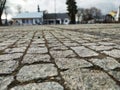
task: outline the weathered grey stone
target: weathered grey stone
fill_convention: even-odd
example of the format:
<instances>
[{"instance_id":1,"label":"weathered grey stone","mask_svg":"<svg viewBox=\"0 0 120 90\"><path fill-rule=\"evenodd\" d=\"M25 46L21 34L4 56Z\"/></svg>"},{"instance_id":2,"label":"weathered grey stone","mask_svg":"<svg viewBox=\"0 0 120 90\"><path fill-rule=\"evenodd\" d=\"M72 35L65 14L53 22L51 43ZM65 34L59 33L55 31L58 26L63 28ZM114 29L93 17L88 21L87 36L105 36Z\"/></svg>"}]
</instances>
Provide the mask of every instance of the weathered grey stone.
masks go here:
<instances>
[{"instance_id":1,"label":"weathered grey stone","mask_svg":"<svg viewBox=\"0 0 120 90\"><path fill-rule=\"evenodd\" d=\"M98 51L109 50L113 48L112 46L106 46L100 45L102 46L88 46L92 49Z\"/></svg>"},{"instance_id":2,"label":"weathered grey stone","mask_svg":"<svg viewBox=\"0 0 120 90\"><path fill-rule=\"evenodd\" d=\"M81 69L83 84L84 90L119 90L120 89L120 85L119 87L114 80L107 75L107 74L97 70L89 70Z\"/></svg>"},{"instance_id":3,"label":"weathered grey stone","mask_svg":"<svg viewBox=\"0 0 120 90\"><path fill-rule=\"evenodd\" d=\"M12 76L8 77L0 77L0 90L7 90L7 86L14 80Z\"/></svg>"},{"instance_id":4,"label":"weathered grey stone","mask_svg":"<svg viewBox=\"0 0 120 90\"><path fill-rule=\"evenodd\" d=\"M110 51L103 51L103 53L104 53L115 58L120 58L120 50L114 49Z\"/></svg>"},{"instance_id":5,"label":"weathered grey stone","mask_svg":"<svg viewBox=\"0 0 120 90\"><path fill-rule=\"evenodd\" d=\"M71 42L65 42L63 43L67 46L73 47L76 46L81 46L77 43Z\"/></svg>"},{"instance_id":6,"label":"weathered grey stone","mask_svg":"<svg viewBox=\"0 0 120 90\"><path fill-rule=\"evenodd\" d=\"M70 50L66 50L64 51L50 51L50 52L52 56L52 57L57 58L63 58L69 57L73 57L77 56L73 53L74 52Z\"/></svg>"},{"instance_id":7,"label":"weathered grey stone","mask_svg":"<svg viewBox=\"0 0 120 90\"><path fill-rule=\"evenodd\" d=\"M25 39L21 39L15 44L24 44L28 43L29 45L30 41L31 40Z\"/></svg>"},{"instance_id":8,"label":"weathered grey stone","mask_svg":"<svg viewBox=\"0 0 120 90\"><path fill-rule=\"evenodd\" d=\"M115 59L108 57L101 59L90 59L90 61L94 63L94 64L99 66L105 70L109 70L107 71L112 70L116 68L120 68L120 63L118 63Z\"/></svg>"},{"instance_id":9,"label":"weathered grey stone","mask_svg":"<svg viewBox=\"0 0 120 90\"><path fill-rule=\"evenodd\" d=\"M116 69L108 72L109 74L113 76L116 80L120 81L120 69L117 70L117 67Z\"/></svg>"},{"instance_id":10,"label":"weathered grey stone","mask_svg":"<svg viewBox=\"0 0 120 90\"><path fill-rule=\"evenodd\" d=\"M68 50L68 48L64 46L57 46L55 47L51 47L50 50L53 51L51 50L55 51Z\"/></svg>"},{"instance_id":11,"label":"weathered grey stone","mask_svg":"<svg viewBox=\"0 0 120 90\"><path fill-rule=\"evenodd\" d=\"M39 35L36 40L35 38L32 43L33 44L45 44L45 41L42 39L38 39L39 36L41 38Z\"/></svg>"},{"instance_id":12,"label":"weathered grey stone","mask_svg":"<svg viewBox=\"0 0 120 90\"><path fill-rule=\"evenodd\" d=\"M17 40L18 39L15 40L9 39L6 41L4 41L4 44L8 45L6 44L10 45L16 42Z\"/></svg>"},{"instance_id":13,"label":"weathered grey stone","mask_svg":"<svg viewBox=\"0 0 120 90\"><path fill-rule=\"evenodd\" d=\"M84 47L85 46L82 46L78 47L70 47L81 57L87 57L98 56L98 53L95 52L89 49Z\"/></svg>"},{"instance_id":14,"label":"weathered grey stone","mask_svg":"<svg viewBox=\"0 0 120 90\"><path fill-rule=\"evenodd\" d=\"M24 85L22 86L17 86L9 90L64 90L63 86L62 86L56 82L45 82L43 83L37 83L36 85L36 83Z\"/></svg>"},{"instance_id":15,"label":"weathered grey stone","mask_svg":"<svg viewBox=\"0 0 120 90\"><path fill-rule=\"evenodd\" d=\"M117 45L115 43L105 42L99 42L99 44L108 46L115 45Z\"/></svg>"},{"instance_id":16,"label":"weathered grey stone","mask_svg":"<svg viewBox=\"0 0 120 90\"><path fill-rule=\"evenodd\" d=\"M48 44L51 49L51 47L55 47L60 46L58 47L64 46L60 43L58 42L54 43L56 42Z\"/></svg>"},{"instance_id":17,"label":"weathered grey stone","mask_svg":"<svg viewBox=\"0 0 120 90\"><path fill-rule=\"evenodd\" d=\"M92 64L82 59L70 58L56 58L55 61L57 65L60 69L68 69L81 68L88 67L92 66Z\"/></svg>"},{"instance_id":18,"label":"weathered grey stone","mask_svg":"<svg viewBox=\"0 0 120 90\"><path fill-rule=\"evenodd\" d=\"M116 45L116 46L113 47L119 49L120 49L120 45Z\"/></svg>"},{"instance_id":19,"label":"weathered grey stone","mask_svg":"<svg viewBox=\"0 0 120 90\"><path fill-rule=\"evenodd\" d=\"M3 50L7 48L7 46L0 46L0 50Z\"/></svg>"},{"instance_id":20,"label":"weathered grey stone","mask_svg":"<svg viewBox=\"0 0 120 90\"><path fill-rule=\"evenodd\" d=\"M29 53L35 53L33 54L38 53L42 53L40 54L48 53L48 51L46 47L42 47L36 48L32 47L34 48L28 48L30 49L26 52Z\"/></svg>"},{"instance_id":21,"label":"weathered grey stone","mask_svg":"<svg viewBox=\"0 0 120 90\"><path fill-rule=\"evenodd\" d=\"M44 62L50 62L50 56L46 54L26 54L22 62L23 63L29 63L30 64L36 62L41 62L39 61Z\"/></svg>"},{"instance_id":22,"label":"weathered grey stone","mask_svg":"<svg viewBox=\"0 0 120 90\"><path fill-rule=\"evenodd\" d=\"M0 45L1 46L7 46L7 47L12 44L14 43L6 42L2 42Z\"/></svg>"},{"instance_id":23,"label":"weathered grey stone","mask_svg":"<svg viewBox=\"0 0 120 90\"><path fill-rule=\"evenodd\" d=\"M32 44L31 43L30 48L35 47L33 48L45 47L45 44Z\"/></svg>"},{"instance_id":24,"label":"weathered grey stone","mask_svg":"<svg viewBox=\"0 0 120 90\"><path fill-rule=\"evenodd\" d=\"M79 39L81 40L75 40L78 42L82 44L84 43L88 43L88 41L87 40L83 40Z\"/></svg>"},{"instance_id":25,"label":"weathered grey stone","mask_svg":"<svg viewBox=\"0 0 120 90\"><path fill-rule=\"evenodd\" d=\"M13 60L14 58L14 60L18 59L22 57L23 53L15 53L11 54L8 54L0 55L0 61Z\"/></svg>"},{"instance_id":26,"label":"weathered grey stone","mask_svg":"<svg viewBox=\"0 0 120 90\"><path fill-rule=\"evenodd\" d=\"M65 82L64 84L71 90L85 90L83 86L82 76L81 72L79 68L74 68L76 69L71 69L64 72L61 72L62 77L64 78Z\"/></svg>"},{"instance_id":27,"label":"weathered grey stone","mask_svg":"<svg viewBox=\"0 0 120 90\"><path fill-rule=\"evenodd\" d=\"M84 43L81 45L88 46L95 46L100 44L94 43Z\"/></svg>"},{"instance_id":28,"label":"weathered grey stone","mask_svg":"<svg viewBox=\"0 0 120 90\"><path fill-rule=\"evenodd\" d=\"M21 53L25 52L26 47L20 47L18 48L10 48L5 50L5 53Z\"/></svg>"},{"instance_id":29,"label":"weathered grey stone","mask_svg":"<svg viewBox=\"0 0 120 90\"><path fill-rule=\"evenodd\" d=\"M17 61L13 61L9 60L10 61L1 61L0 64L0 73L8 73L6 74L11 73L13 72L11 71L13 71L17 68L18 64L18 62Z\"/></svg>"},{"instance_id":30,"label":"weathered grey stone","mask_svg":"<svg viewBox=\"0 0 120 90\"><path fill-rule=\"evenodd\" d=\"M30 80L35 79L41 78L45 78L49 76L54 76L58 74L57 71L57 70L54 66L53 64L37 64L39 65L35 65L25 66L22 68L21 69L17 75L17 80L21 81L21 82Z\"/></svg>"},{"instance_id":31,"label":"weathered grey stone","mask_svg":"<svg viewBox=\"0 0 120 90\"><path fill-rule=\"evenodd\" d=\"M84 69L76 68L74 69L70 69L66 71L62 72L61 73L64 79L65 79L65 83L70 89L71 90L119 90L120 87L117 85L115 81L111 79L108 75L100 71L94 70Z\"/></svg>"}]
</instances>

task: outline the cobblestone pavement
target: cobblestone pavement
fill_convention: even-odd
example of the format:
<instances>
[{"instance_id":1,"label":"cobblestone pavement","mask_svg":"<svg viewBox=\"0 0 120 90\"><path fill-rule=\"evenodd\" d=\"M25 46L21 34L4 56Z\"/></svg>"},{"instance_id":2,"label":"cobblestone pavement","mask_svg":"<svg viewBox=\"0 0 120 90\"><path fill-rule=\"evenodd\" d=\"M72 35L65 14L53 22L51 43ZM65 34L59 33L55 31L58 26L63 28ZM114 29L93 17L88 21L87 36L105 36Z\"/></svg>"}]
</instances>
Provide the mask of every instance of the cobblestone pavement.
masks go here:
<instances>
[{"instance_id":1,"label":"cobblestone pavement","mask_svg":"<svg viewBox=\"0 0 120 90\"><path fill-rule=\"evenodd\" d=\"M104 24L96 25L74 25L64 26L60 25L54 26L32 26L4 27L0 27L0 90L120 90L120 24L113 25L113 24L102 25Z\"/></svg>"}]
</instances>

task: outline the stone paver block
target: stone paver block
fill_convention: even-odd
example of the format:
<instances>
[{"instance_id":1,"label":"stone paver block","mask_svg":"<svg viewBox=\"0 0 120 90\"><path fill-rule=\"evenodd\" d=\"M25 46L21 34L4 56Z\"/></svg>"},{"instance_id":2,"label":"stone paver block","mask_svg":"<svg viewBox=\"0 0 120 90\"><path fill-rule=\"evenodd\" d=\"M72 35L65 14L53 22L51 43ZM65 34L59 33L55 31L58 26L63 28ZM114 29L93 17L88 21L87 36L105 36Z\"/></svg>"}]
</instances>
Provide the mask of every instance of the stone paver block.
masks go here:
<instances>
[{"instance_id":1,"label":"stone paver block","mask_svg":"<svg viewBox=\"0 0 120 90\"><path fill-rule=\"evenodd\" d=\"M12 76L8 76L10 77L0 77L0 90L7 90L7 86L14 80Z\"/></svg>"},{"instance_id":2,"label":"stone paver block","mask_svg":"<svg viewBox=\"0 0 120 90\"><path fill-rule=\"evenodd\" d=\"M5 53L21 53L25 52L26 47L20 47L18 48L10 48L5 50Z\"/></svg>"},{"instance_id":3,"label":"stone paver block","mask_svg":"<svg viewBox=\"0 0 120 90\"><path fill-rule=\"evenodd\" d=\"M108 72L109 74L113 76L116 80L120 81L120 69L118 70L113 70ZM116 69L117 69L117 68L116 67Z\"/></svg>"},{"instance_id":4,"label":"stone paver block","mask_svg":"<svg viewBox=\"0 0 120 90\"><path fill-rule=\"evenodd\" d=\"M88 67L92 66L92 64L82 59L70 58L56 58L55 61L57 65L60 69L67 69L80 68Z\"/></svg>"},{"instance_id":5,"label":"stone paver block","mask_svg":"<svg viewBox=\"0 0 120 90\"><path fill-rule=\"evenodd\" d=\"M107 71L112 70L116 68L120 68L120 63L118 63L115 59L108 57L101 59L90 59L90 61L94 63L94 64L99 66L105 70L109 70Z\"/></svg>"},{"instance_id":6,"label":"stone paver block","mask_svg":"<svg viewBox=\"0 0 120 90\"><path fill-rule=\"evenodd\" d=\"M74 40L82 44L84 43L88 43L88 41L87 40L83 40L79 39L81 40Z\"/></svg>"},{"instance_id":7,"label":"stone paver block","mask_svg":"<svg viewBox=\"0 0 120 90\"><path fill-rule=\"evenodd\" d=\"M111 79L108 75L100 71L94 70L92 71L88 69L83 69L77 68L75 69L71 69L64 72L61 72L62 75L66 82L65 81L66 85L71 89L69 90L110 90L108 89L115 90L119 90L120 87L117 85L116 86L116 82Z\"/></svg>"},{"instance_id":8,"label":"stone paver block","mask_svg":"<svg viewBox=\"0 0 120 90\"><path fill-rule=\"evenodd\" d=\"M41 62L39 61L44 62L50 62L50 56L46 54L26 54L22 62L23 63L29 63L30 64L36 62Z\"/></svg>"},{"instance_id":9,"label":"stone paver block","mask_svg":"<svg viewBox=\"0 0 120 90\"><path fill-rule=\"evenodd\" d=\"M40 54L48 53L48 51L46 47L42 47L36 48L32 47L34 48L29 48L29 49L27 53L35 53L33 54L38 53L42 53Z\"/></svg>"},{"instance_id":10,"label":"stone paver block","mask_svg":"<svg viewBox=\"0 0 120 90\"><path fill-rule=\"evenodd\" d=\"M117 45L115 43L105 42L99 42L99 44L108 46L115 45Z\"/></svg>"},{"instance_id":11,"label":"stone paver block","mask_svg":"<svg viewBox=\"0 0 120 90\"><path fill-rule=\"evenodd\" d=\"M70 42L65 42L63 43L67 46L73 47L76 46L80 46L79 45L78 43Z\"/></svg>"},{"instance_id":12,"label":"stone paver block","mask_svg":"<svg viewBox=\"0 0 120 90\"><path fill-rule=\"evenodd\" d=\"M79 68L75 68L77 69L71 69L64 72L61 72L61 74L65 81L66 86L71 90L86 90L84 89L83 89L83 85L82 76L81 72Z\"/></svg>"},{"instance_id":13,"label":"stone paver block","mask_svg":"<svg viewBox=\"0 0 120 90\"><path fill-rule=\"evenodd\" d=\"M6 46L0 46L0 51L6 49L8 47Z\"/></svg>"},{"instance_id":14,"label":"stone paver block","mask_svg":"<svg viewBox=\"0 0 120 90\"><path fill-rule=\"evenodd\" d=\"M45 78L49 76L54 76L58 74L57 70L54 66L53 64L37 64L39 65L35 65L25 66L22 68L21 69L17 75L17 80L21 81L21 82L35 79L41 78Z\"/></svg>"},{"instance_id":15,"label":"stone paver block","mask_svg":"<svg viewBox=\"0 0 120 90\"><path fill-rule=\"evenodd\" d=\"M40 39L36 39L34 40L33 40L32 44L45 44L45 41ZM39 38L39 36L37 37Z\"/></svg>"},{"instance_id":16,"label":"stone paver block","mask_svg":"<svg viewBox=\"0 0 120 90\"><path fill-rule=\"evenodd\" d=\"M83 69L81 70L83 83L84 90L119 90L120 89L120 85L119 87L114 80L107 75L107 74L97 70L87 70Z\"/></svg>"},{"instance_id":17,"label":"stone paver block","mask_svg":"<svg viewBox=\"0 0 120 90\"><path fill-rule=\"evenodd\" d=\"M49 47L55 47L60 46L58 47L64 46L62 44L58 42L59 43L54 43L56 42L49 44L48 43Z\"/></svg>"},{"instance_id":18,"label":"stone paver block","mask_svg":"<svg viewBox=\"0 0 120 90\"><path fill-rule=\"evenodd\" d=\"M14 53L12 54L6 54L0 55L0 61L13 60L14 60L18 59L22 57L23 53Z\"/></svg>"},{"instance_id":19,"label":"stone paver block","mask_svg":"<svg viewBox=\"0 0 120 90\"><path fill-rule=\"evenodd\" d=\"M89 49L84 47L85 46L80 46L82 47L71 47L71 49L72 49L81 57L87 57L98 56L99 54Z\"/></svg>"},{"instance_id":20,"label":"stone paver block","mask_svg":"<svg viewBox=\"0 0 120 90\"><path fill-rule=\"evenodd\" d=\"M17 86L9 90L64 90L63 86L62 86L59 84L55 82L45 82L43 83L37 83L36 85L36 83L24 85L22 86Z\"/></svg>"},{"instance_id":21,"label":"stone paver block","mask_svg":"<svg viewBox=\"0 0 120 90\"><path fill-rule=\"evenodd\" d=\"M0 73L5 73L3 74L8 73L6 74L11 73L13 72L11 71L13 71L17 68L18 64L18 61L14 61L8 60L10 61L1 61L0 64Z\"/></svg>"},{"instance_id":22,"label":"stone paver block","mask_svg":"<svg viewBox=\"0 0 120 90\"><path fill-rule=\"evenodd\" d=\"M115 58L120 58L120 50L114 49L110 51L103 51L103 53L104 53Z\"/></svg>"},{"instance_id":23,"label":"stone paver block","mask_svg":"<svg viewBox=\"0 0 120 90\"><path fill-rule=\"evenodd\" d=\"M84 43L81 45L88 46L95 46L100 44L94 43Z\"/></svg>"},{"instance_id":24,"label":"stone paver block","mask_svg":"<svg viewBox=\"0 0 120 90\"><path fill-rule=\"evenodd\" d=\"M52 56L52 57L57 58L63 58L69 57L73 57L77 56L73 53L74 52L70 50L66 50L64 51L50 51L50 52Z\"/></svg>"},{"instance_id":25,"label":"stone paver block","mask_svg":"<svg viewBox=\"0 0 120 90\"><path fill-rule=\"evenodd\" d=\"M68 50L68 48L64 46L57 46L55 47L51 47L50 50L53 51L51 50L55 51Z\"/></svg>"},{"instance_id":26,"label":"stone paver block","mask_svg":"<svg viewBox=\"0 0 120 90\"><path fill-rule=\"evenodd\" d=\"M45 47L45 44L32 44L31 43L30 48L35 47L33 48Z\"/></svg>"},{"instance_id":27,"label":"stone paver block","mask_svg":"<svg viewBox=\"0 0 120 90\"><path fill-rule=\"evenodd\" d=\"M112 46L106 46L100 45L102 46L88 46L92 49L98 51L109 50L113 48Z\"/></svg>"}]
</instances>

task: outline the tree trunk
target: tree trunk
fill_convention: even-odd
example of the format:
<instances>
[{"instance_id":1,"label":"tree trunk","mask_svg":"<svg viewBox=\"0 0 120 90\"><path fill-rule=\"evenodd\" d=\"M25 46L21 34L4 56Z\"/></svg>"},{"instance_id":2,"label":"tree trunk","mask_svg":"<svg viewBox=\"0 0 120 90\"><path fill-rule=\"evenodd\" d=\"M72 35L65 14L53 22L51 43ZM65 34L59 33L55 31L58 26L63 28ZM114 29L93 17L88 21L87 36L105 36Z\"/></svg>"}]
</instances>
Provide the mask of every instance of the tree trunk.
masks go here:
<instances>
[{"instance_id":1,"label":"tree trunk","mask_svg":"<svg viewBox=\"0 0 120 90\"><path fill-rule=\"evenodd\" d=\"M0 15L0 26L2 26L2 19L1 16L3 15Z\"/></svg>"},{"instance_id":2,"label":"tree trunk","mask_svg":"<svg viewBox=\"0 0 120 90\"><path fill-rule=\"evenodd\" d=\"M75 24L76 23L75 19L75 15L72 15L71 18L71 24Z\"/></svg>"},{"instance_id":3,"label":"tree trunk","mask_svg":"<svg viewBox=\"0 0 120 90\"><path fill-rule=\"evenodd\" d=\"M2 18L1 17L6 3L6 0L2 0L1 2L0 0L0 26L2 26Z\"/></svg>"}]
</instances>

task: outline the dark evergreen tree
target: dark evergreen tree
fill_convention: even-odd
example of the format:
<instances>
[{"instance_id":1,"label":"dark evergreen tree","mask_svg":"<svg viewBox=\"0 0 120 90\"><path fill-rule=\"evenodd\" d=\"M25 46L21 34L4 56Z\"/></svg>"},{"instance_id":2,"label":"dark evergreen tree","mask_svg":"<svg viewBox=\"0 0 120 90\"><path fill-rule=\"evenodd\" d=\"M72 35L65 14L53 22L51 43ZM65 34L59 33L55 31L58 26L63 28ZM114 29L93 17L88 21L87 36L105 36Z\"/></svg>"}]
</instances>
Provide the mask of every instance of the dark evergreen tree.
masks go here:
<instances>
[{"instance_id":1,"label":"dark evergreen tree","mask_svg":"<svg viewBox=\"0 0 120 90\"><path fill-rule=\"evenodd\" d=\"M0 0L0 27L2 25L2 21L1 17L4 9L5 8L6 0Z\"/></svg>"},{"instance_id":2,"label":"dark evergreen tree","mask_svg":"<svg viewBox=\"0 0 120 90\"><path fill-rule=\"evenodd\" d=\"M66 1L68 14L71 20L72 21L69 23L74 24L76 23L75 17L77 12L77 8L76 1L74 0L68 0Z\"/></svg>"}]
</instances>

